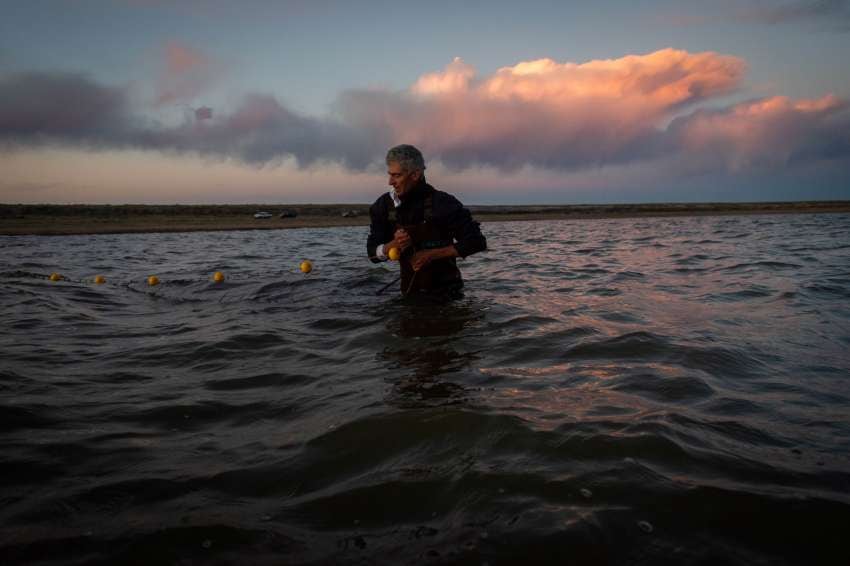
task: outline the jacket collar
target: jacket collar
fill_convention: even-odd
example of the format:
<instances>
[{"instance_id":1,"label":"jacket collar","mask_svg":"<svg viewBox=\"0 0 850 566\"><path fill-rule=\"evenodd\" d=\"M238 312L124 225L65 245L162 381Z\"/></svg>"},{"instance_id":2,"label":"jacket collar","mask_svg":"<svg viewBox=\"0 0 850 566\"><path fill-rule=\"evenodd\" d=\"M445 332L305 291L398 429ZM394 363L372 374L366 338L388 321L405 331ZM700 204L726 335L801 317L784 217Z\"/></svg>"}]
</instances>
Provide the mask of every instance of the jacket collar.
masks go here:
<instances>
[{"instance_id":1,"label":"jacket collar","mask_svg":"<svg viewBox=\"0 0 850 566\"><path fill-rule=\"evenodd\" d=\"M401 199L403 202L421 200L427 193L430 186L426 182L424 178L421 178L417 185L413 186L407 194Z\"/></svg>"},{"instance_id":2,"label":"jacket collar","mask_svg":"<svg viewBox=\"0 0 850 566\"><path fill-rule=\"evenodd\" d=\"M402 198L397 194L394 188L387 192L395 207L398 208L404 202L413 202L422 199L433 189L423 178Z\"/></svg>"}]
</instances>

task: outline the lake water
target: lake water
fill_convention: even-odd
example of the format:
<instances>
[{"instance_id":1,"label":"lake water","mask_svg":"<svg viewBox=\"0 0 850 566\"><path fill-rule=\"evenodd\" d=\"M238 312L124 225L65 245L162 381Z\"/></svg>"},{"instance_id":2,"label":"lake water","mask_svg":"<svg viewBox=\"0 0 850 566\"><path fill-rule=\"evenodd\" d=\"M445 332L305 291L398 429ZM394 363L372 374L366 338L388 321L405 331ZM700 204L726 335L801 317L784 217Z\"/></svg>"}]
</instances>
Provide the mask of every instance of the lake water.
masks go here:
<instances>
[{"instance_id":1,"label":"lake water","mask_svg":"<svg viewBox=\"0 0 850 566\"><path fill-rule=\"evenodd\" d=\"M199 233L0 238L0 443L0 552L3 564L281 564L322 563L785 564L840 563L848 554L846 534L850 516L850 214L487 223L483 228L491 250L460 262L467 284L464 298L444 306L401 300L396 290L375 296L394 276L392 264L373 265L365 258L365 228ZM55 271L72 280L53 283L36 275ZM302 258L315 262L309 276L297 270ZM209 281L217 269L229 278L221 285ZM97 273L108 277L106 286L87 282ZM156 288L144 283L151 273L163 280Z\"/></svg>"}]
</instances>

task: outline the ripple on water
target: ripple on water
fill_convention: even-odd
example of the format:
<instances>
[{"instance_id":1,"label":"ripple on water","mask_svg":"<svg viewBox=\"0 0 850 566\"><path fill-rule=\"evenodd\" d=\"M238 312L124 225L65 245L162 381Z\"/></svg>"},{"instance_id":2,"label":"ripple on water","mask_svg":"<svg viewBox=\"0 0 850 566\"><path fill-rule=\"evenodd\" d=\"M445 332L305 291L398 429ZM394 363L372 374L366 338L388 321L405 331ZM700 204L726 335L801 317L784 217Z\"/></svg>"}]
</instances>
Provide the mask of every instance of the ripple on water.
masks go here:
<instances>
[{"instance_id":1,"label":"ripple on water","mask_svg":"<svg viewBox=\"0 0 850 566\"><path fill-rule=\"evenodd\" d=\"M268 413L277 410L266 402L236 403L227 403L216 401L202 401L190 405L170 403L164 406L154 407L126 412L113 417L115 421L134 423L143 426L166 430L201 430L211 426L229 423L236 424L258 420Z\"/></svg>"},{"instance_id":2,"label":"ripple on water","mask_svg":"<svg viewBox=\"0 0 850 566\"><path fill-rule=\"evenodd\" d=\"M584 341L570 349L566 354L572 359L583 359L602 358L614 360L631 359L649 360L658 359L673 353L672 341L667 337L644 331L636 331L608 338Z\"/></svg>"},{"instance_id":3,"label":"ripple on water","mask_svg":"<svg viewBox=\"0 0 850 566\"><path fill-rule=\"evenodd\" d=\"M752 286L741 290L718 293L714 293L700 297L700 300L707 302L713 302L717 301L726 302L733 302L748 301L757 299L761 299L773 296L776 292L774 289L763 286Z\"/></svg>"},{"instance_id":4,"label":"ripple on water","mask_svg":"<svg viewBox=\"0 0 850 566\"><path fill-rule=\"evenodd\" d=\"M639 395L655 401L669 403L693 403L702 401L714 395L715 391L707 381L693 374L678 375L672 371L665 374L655 373L638 373L630 375L625 375L613 381L609 386L618 391Z\"/></svg>"},{"instance_id":5,"label":"ripple on water","mask_svg":"<svg viewBox=\"0 0 850 566\"><path fill-rule=\"evenodd\" d=\"M260 388L272 388L285 389L294 386L309 384L314 380L310 375L278 372L272 372L248 376L208 380L204 382L204 387L211 390L220 391L235 391Z\"/></svg>"}]
</instances>

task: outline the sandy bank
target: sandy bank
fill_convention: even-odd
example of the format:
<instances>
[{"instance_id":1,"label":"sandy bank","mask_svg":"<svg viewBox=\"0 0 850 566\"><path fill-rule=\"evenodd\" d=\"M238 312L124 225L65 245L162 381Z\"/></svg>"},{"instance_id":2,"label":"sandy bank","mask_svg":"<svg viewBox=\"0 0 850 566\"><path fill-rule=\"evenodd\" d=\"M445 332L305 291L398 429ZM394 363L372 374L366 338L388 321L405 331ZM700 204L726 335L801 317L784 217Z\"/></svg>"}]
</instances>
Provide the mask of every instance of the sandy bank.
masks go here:
<instances>
[{"instance_id":1,"label":"sandy bank","mask_svg":"<svg viewBox=\"0 0 850 566\"><path fill-rule=\"evenodd\" d=\"M365 226L369 224L367 205L123 205L0 205L0 235L61 235L239 230L267 230L345 226ZM695 203L539 206L469 206L476 219L485 224L508 221L586 220L614 218L767 214L850 213L850 201L810 201L777 203ZM273 218L255 219L253 213L260 210L272 212ZM278 218L280 210L296 211L296 218Z\"/></svg>"}]
</instances>

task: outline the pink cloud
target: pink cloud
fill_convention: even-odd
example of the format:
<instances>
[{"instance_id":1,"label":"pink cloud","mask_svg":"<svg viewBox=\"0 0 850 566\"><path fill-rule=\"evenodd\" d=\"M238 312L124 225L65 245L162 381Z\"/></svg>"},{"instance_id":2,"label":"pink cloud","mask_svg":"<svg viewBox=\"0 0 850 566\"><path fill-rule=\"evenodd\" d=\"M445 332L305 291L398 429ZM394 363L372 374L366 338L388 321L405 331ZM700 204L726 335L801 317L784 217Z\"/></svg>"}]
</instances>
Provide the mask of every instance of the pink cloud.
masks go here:
<instances>
[{"instance_id":1,"label":"pink cloud","mask_svg":"<svg viewBox=\"0 0 850 566\"><path fill-rule=\"evenodd\" d=\"M157 90L156 105L163 105L189 101L197 96L212 84L220 71L214 61L199 51L172 40L164 48L163 66L157 81Z\"/></svg>"},{"instance_id":2,"label":"pink cloud","mask_svg":"<svg viewBox=\"0 0 850 566\"><path fill-rule=\"evenodd\" d=\"M467 64L459 57L455 57L443 72L425 74L417 80L411 88L414 93L425 96L466 92L470 82L475 77L475 69L471 66Z\"/></svg>"},{"instance_id":3,"label":"pink cloud","mask_svg":"<svg viewBox=\"0 0 850 566\"><path fill-rule=\"evenodd\" d=\"M407 92L379 94L364 92L350 93L343 98L344 116L358 127L388 130L391 138L418 145L450 164L464 165L474 163L513 168L529 163L554 166L573 166L620 159L656 133L656 128L686 105L693 104L736 90L747 67L741 59L710 52L694 54L667 48L653 53L577 64L544 59L523 62L499 69L490 76L477 78L474 69L457 57L443 72L423 75Z\"/></svg>"},{"instance_id":4,"label":"pink cloud","mask_svg":"<svg viewBox=\"0 0 850 566\"><path fill-rule=\"evenodd\" d=\"M670 132L673 143L683 152L702 162L705 169L715 170L721 168L731 172L763 167L781 167L803 159L828 158L833 155L845 153L850 146L850 134L846 128L847 120L842 113L848 106L846 102L831 94L821 98L793 100L787 97L777 96L742 103L721 110L709 111L698 111L671 124Z\"/></svg>"},{"instance_id":5,"label":"pink cloud","mask_svg":"<svg viewBox=\"0 0 850 566\"><path fill-rule=\"evenodd\" d=\"M581 64L567 62L559 63L550 59L535 60L500 69L495 74L482 82L480 90L483 95L498 99L516 99L553 105L568 106L579 100L590 98L597 102L615 100L619 103L634 104L659 112L674 106L729 92L738 85L746 67L740 58L709 52L693 54L681 50L665 49L644 55L631 55L611 60L596 60Z\"/></svg>"}]
</instances>

